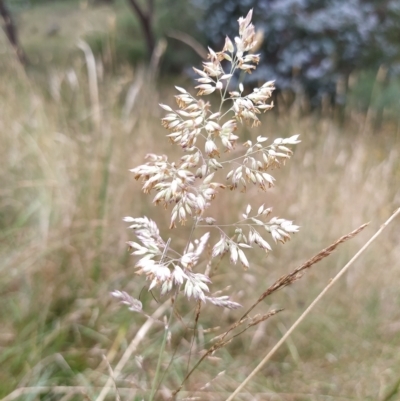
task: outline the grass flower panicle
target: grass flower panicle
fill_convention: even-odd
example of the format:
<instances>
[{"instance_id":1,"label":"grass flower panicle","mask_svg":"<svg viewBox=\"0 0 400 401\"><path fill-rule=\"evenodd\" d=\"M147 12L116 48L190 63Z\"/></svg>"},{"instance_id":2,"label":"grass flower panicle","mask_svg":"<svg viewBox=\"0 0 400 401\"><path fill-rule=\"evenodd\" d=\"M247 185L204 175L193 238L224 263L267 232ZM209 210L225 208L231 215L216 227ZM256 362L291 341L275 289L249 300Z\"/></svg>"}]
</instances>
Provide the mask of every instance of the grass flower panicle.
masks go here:
<instances>
[{"instance_id":1,"label":"grass flower panicle","mask_svg":"<svg viewBox=\"0 0 400 401\"><path fill-rule=\"evenodd\" d=\"M215 298L208 296L211 279L205 274L195 271L201 259L205 259L209 267L214 258L229 253L232 265L240 262L246 270L250 267L247 252L256 245L268 253L272 248L261 232L271 236L273 241L284 243L300 228L290 221L276 217L266 220L273 210L259 205L257 213L251 214L252 206L248 206L240 221L227 225L221 225L213 218L206 215L207 210L220 191L225 189L246 191L248 185L253 185L264 191L275 185L275 178L266 171L282 166L292 155L291 145L299 144L298 135L287 138L277 138L267 146L268 137L259 136L255 143L248 141L243 144L244 153L237 155L236 149L239 138L237 134L238 124L260 125L259 115L271 109L274 105L270 100L274 89L274 81L268 81L245 96L243 83L239 83L236 90L230 90L233 85L232 77L239 71L251 73L259 62L259 55L248 53L257 45L251 10L246 17L239 19L239 36L232 40L227 37L222 52L209 49L208 61L203 63L203 70L193 68L198 76L197 98L181 87L176 87L179 93L176 97L177 111L165 104L159 104L167 113L162 119L162 124L170 133L166 135L172 143L180 146L184 154L178 162L171 162L166 155L147 154L146 163L131 170L137 180L142 181L142 189L145 194L155 193L152 203L166 207L171 206L170 229L176 227L177 222L184 226L189 220L193 231L198 227L217 229L221 237L212 247L211 255L203 255L210 238L210 231L194 242L189 241L183 253L176 250L160 236L156 223L146 217L140 218L128 217L124 219L135 232L138 242L127 242L133 254L142 257L136 264L138 274L144 274L150 282L149 290L159 286L162 296L174 290L176 294L183 293L188 299L192 298L218 306L234 309L240 305L223 296ZM211 104L202 98L213 93L220 93L220 104L218 112L211 110ZM217 179L218 171L229 169L224 183ZM235 149L235 157L228 158ZM114 296L121 298L118 292L114 292ZM130 304L126 299L123 303Z\"/></svg>"},{"instance_id":2,"label":"grass flower panicle","mask_svg":"<svg viewBox=\"0 0 400 401\"><path fill-rule=\"evenodd\" d=\"M244 192L248 185L255 185L264 191L274 185L276 179L265 171L282 166L293 154L289 146L300 142L297 135L285 139L279 138L269 145L264 144L269 139L260 135L254 145L250 140L244 143L244 153L231 159L227 157L236 147L239 136L235 134L238 124L260 125L259 114L273 108L273 102L268 103L274 89L274 81L269 81L245 96L243 84L238 83L238 89L228 92L228 88L232 85L231 79L238 69L250 74L259 62L259 55L247 54L256 44L254 27L251 22L252 14L251 10L246 17L239 19L239 36L233 41L227 37L222 51L218 53L209 48L209 61L203 63L203 70L193 69L199 75L196 95L204 97L218 91L221 99L219 111L212 111L210 103L192 95L184 88L176 87L179 93L176 97L178 111L165 104L159 105L169 113L162 119L162 125L171 132L167 136L171 142L180 146L185 153L178 162L170 162L165 155L148 154L146 163L131 170L137 180L142 180L142 191L148 194L154 191L153 204L167 206L172 205L170 228L175 228L178 220L183 226L190 219L193 231L199 227L211 227L219 230L221 239L212 246L211 260L226 253L230 254L230 262L235 264L239 261L246 270L251 266L246 253L254 244L268 252L272 249L259 230L269 233L274 241L284 243L300 228L290 221L274 217L268 221L264 220L271 212L271 208L259 207L256 215L250 216L251 206L247 207L242 220L231 225L234 229L233 236L213 218L206 215L206 211L220 190L241 188ZM156 223L146 217L140 218L125 217L125 220L135 232L138 242L128 241L132 254L142 256L136 265L138 274L145 274L150 283L149 290L159 286L162 295L182 288L186 297L233 309L239 306L224 296L214 298L207 295L212 280L204 274L193 271L203 254L210 237L210 231L193 244L189 241L183 254L176 251L161 238ZM232 167L226 176L227 185L214 179L217 170L222 170L227 166Z\"/></svg>"},{"instance_id":3,"label":"grass flower panicle","mask_svg":"<svg viewBox=\"0 0 400 401\"><path fill-rule=\"evenodd\" d=\"M1 58L1 93L7 100L0 109L3 167L0 211L2 278L0 398L6 401L21 399L158 400L210 400L263 399L285 395L390 400L399 389L398 287L400 250L395 219L399 217L400 187L392 184L400 170L399 121L393 107L376 100L386 94L388 80L382 80L383 65L376 76L356 71L357 84L346 93L356 101L360 87L373 88L365 110L356 102L329 105L325 97L318 113L311 112L302 93L274 93L274 76L265 76L266 83L249 84L262 72L258 66L261 31L255 36L250 16L240 19L240 31L209 51L194 72L195 84L166 88L156 77L164 43L158 44L150 69L136 68L132 83L132 71L117 67L115 33L106 22L112 10L117 19L125 18L126 9L117 1L113 10L88 6L84 13L69 13L70 25L83 28L57 38L62 53L48 61L46 46L38 46L31 29L21 30L22 38L35 56L35 72L22 70L8 49ZM86 43L81 43L84 54L64 58L77 35L85 34L83 20L91 18L106 41L106 54L99 54ZM43 17L59 15L58 2L50 2L22 11L34 26L43 26ZM204 53L188 34L172 31L167 34ZM304 223L301 237L283 246L296 231L299 212ZM137 183L119 179L130 167ZM151 103L163 103L155 120ZM308 140L297 149L298 133ZM279 110L271 110L275 96L279 101ZM383 215L397 209L384 224ZM116 235L122 224L130 229Z\"/></svg>"}]
</instances>

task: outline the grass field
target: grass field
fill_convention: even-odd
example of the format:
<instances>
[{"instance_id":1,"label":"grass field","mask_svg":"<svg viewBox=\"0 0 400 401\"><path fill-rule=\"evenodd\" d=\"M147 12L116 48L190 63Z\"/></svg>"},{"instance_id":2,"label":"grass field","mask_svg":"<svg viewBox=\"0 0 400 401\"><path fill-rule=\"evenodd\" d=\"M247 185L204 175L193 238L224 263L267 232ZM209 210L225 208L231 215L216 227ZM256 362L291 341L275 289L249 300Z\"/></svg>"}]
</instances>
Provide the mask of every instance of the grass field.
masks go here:
<instances>
[{"instance_id":1,"label":"grass field","mask_svg":"<svg viewBox=\"0 0 400 401\"><path fill-rule=\"evenodd\" d=\"M173 104L174 79L165 79L161 87L139 69L123 68L115 75L97 76L98 97L89 86L84 56L69 35L54 45L62 56L53 70L50 55L46 74L38 67L27 74L6 50L0 60L0 136L0 299L0 400L95 400L115 366L146 319L116 304L108 292L121 288L138 298L146 281L133 273L135 260L127 252L126 241L133 238L121 217L147 215L157 221L168 239L168 217L144 195L128 170L140 164L148 151L177 156L176 150L167 141L159 120L163 114L157 103ZM212 400L225 400L330 280L400 204L400 137L397 122L386 121L374 132L366 116L348 109L343 123L339 124L332 113L304 116L294 107L284 106L282 101L278 110L267 116L256 130L240 132L245 139L262 134L271 138L300 134L302 143L297 145L293 159L282 169L274 172L278 186L265 194L251 188L246 195L255 203L273 207L275 213L294 220L302 229L287 245L277 246L267 260L262 253L254 253L250 271L222 264L213 280L213 290L221 290L230 284L234 300L248 307L275 279L288 272L340 237L368 221L369 227L309 271L301 281L268 298L254 313L280 307L286 310L249 331L205 361L185 387L180 399L191 396ZM400 398L400 269L399 220L390 226L319 305L240 396L244 400L396 400ZM145 336L115 382L122 400L140 400L146 396L156 366L162 331L156 324ZM194 318L195 304L181 305L186 314L174 324L163 363L164 370L173 356L158 397L164 400L186 375L189 357L187 350ZM207 305L200 316L199 331L193 343L190 364L194 363L212 338L241 315L238 311L224 311ZM213 211L222 221L239 214L247 202L240 193L222 194ZM30 27L20 32L30 58L43 44L29 37ZM160 306L145 290L140 296L146 311L154 311ZM184 243L188 229L182 228L173 233ZM127 101L131 88L138 88L138 94ZM104 8L93 11L105 18ZM107 399L118 399L113 389ZM40 19L32 14L32 27ZM90 19L101 21L88 10ZM45 57L37 62L43 68Z\"/></svg>"}]
</instances>

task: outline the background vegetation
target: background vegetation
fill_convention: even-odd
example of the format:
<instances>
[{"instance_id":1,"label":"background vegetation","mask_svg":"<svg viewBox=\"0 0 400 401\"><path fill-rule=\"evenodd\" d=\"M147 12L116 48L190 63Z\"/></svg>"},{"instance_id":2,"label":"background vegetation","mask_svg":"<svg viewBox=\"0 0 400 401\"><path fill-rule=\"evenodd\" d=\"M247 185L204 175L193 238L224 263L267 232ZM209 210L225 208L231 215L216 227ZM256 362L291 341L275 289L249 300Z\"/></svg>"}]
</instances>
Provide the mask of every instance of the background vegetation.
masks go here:
<instances>
[{"instance_id":1,"label":"background vegetation","mask_svg":"<svg viewBox=\"0 0 400 401\"><path fill-rule=\"evenodd\" d=\"M200 58L192 48L167 35L171 29L186 31L194 16L166 5L155 10L157 37L167 37L167 49L159 64L166 71L156 80L160 68L143 68L138 60L146 54L137 20L122 0L110 6L72 1L22 2L11 8L19 29L20 41L31 63L25 68L18 62L5 37L0 35L0 161L0 298L0 396L4 400L94 400L110 374L106 360L113 368L145 320L118 306L108 293L119 287L138 297L145 283L133 273L134 259L128 255L125 243L131 237L121 217L148 215L158 220L165 231L168 226L161 212L146 199L127 170L141 163L146 152L173 154L160 123L159 101L172 104L174 83L190 87L188 77L177 67L190 62L200 66ZM184 390L187 397L204 388L200 399L224 400L332 277L400 203L400 154L399 85L395 78L388 78L391 65L376 64L374 71L361 65L355 70L344 93L337 84L334 91L347 95L345 105L322 100L311 113L310 98L283 88L278 92L276 110L265 118L260 129L240 132L244 138L261 134L272 137L300 134L302 141L290 163L275 174L279 185L265 196L256 190L248 192L250 197L265 198L266 205L302 226L299 235L265 259L262 253L248 272L221 266L213 282L220 290L231 284L235 300L249 306L267 286L342 235L370 220L370 227L310 271L302 281L267 299L260 312L282 306L285 311L250 331L206 361ZM242 399L311 400L399 400L400 358L399 229L394 225L380 238L332 293L326 298L248 388ZM116 381L122 400L140 400L152 377L161 340L158 327L151 330ZM176 323L167 351L175 357L163 384L160 397L177 387L187 371L188 355L181 351L192 339L190 330ZM200 320L200 331L194 342L191 361L195 360L207 342L240 313L207 306ZM89 84L86 60L76 41L83 38L96 53L96 91ZM222 216L237 214L243 209L241 198L227 194L216 211ZM146 310L155 310L159 305L145 290L141 296ZM34 392L7 397L13 390L33 386ZM193 325L194 305L187 307L186 324ZM206 38L187 30L202 44ZM176 232L185 241L186 231Z\"/></svg>"},{"instance_id":2,"label":"background vegetation","mask_svg":"<svg viewBox=\"0 0 400 401\"><path fill-rule=\"evenodd\" d=\"M298 94L305 93L315 106L325 95L331 96L339 104L344 103L343 95L347 88L350 76L360 70L376 71L383 63L388 67L388 79L398 76L400 55L398 42L400 10L398 0L377 0L289 0L285 1L273 0L249 0L244 2L219 0L200 0L196 3L204 9L204 17L200 23L208 39L214 44L223 42L225 34L233 35L236 29L235 22L249 8L254 8L257 21L257 28L260 34L260 52L265 60L252 78L257 79L265 75L274 76L280 89L290 88ZM342 86L338 92L338 85Z\"/></svg>"}]
</instances>

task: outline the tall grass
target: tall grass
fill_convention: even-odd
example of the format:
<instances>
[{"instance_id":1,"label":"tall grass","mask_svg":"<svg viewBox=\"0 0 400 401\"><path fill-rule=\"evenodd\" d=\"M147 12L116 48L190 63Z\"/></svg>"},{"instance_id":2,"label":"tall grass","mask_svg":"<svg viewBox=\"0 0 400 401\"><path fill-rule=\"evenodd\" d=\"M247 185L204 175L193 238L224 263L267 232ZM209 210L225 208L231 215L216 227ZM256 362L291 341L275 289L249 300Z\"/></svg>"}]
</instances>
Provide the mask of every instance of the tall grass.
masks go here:
<instances>
[{"instance_id":1,"label":"tall grass","mask_svg":"<svg viewBox=\"0 0 400 401\"><path fill-rule=\"evenodd\" d=\"M2 168L0 172L0 297L0 396L5 396L17 388L33 387L37 390L19 396L20 400L95 399L110 375L108 364L114 368L145 320L120 308L107 295L112 288L123 288L138 297L143 285L134 275L133 262L126 251L127 231L120 218L126 215L161 214L142 196L127 170L137 165L147 152L173 154L173 148L158 139L165 134L159 124L158 91L150 81L135 71L111 78L106 76L98 82L101 125L93 122L91 95L83 57L76 59L73 65L54 72L52 80L40 83L20 69L11 57L2 59L0 81L0 157ZM265 259L262 253L249 274L221 266L213 281L222 286L228 276L236 275L231 292L246 307L276 279L345 233L370 220L370 228L309 273L301 282L278 293L258 308L260 313L274 307L284 307L285 311L273 319L263 323L208 359L186 386L187 394L213 400L226 398L257 363L261 351L270 348L328 281L400 202L400 149L395 130L389 123L374 134L359 133L358 120L349 118L341 127L332 118L311 116L300 118L294 110L286 109L267 117L258 131L242 133L248 136L284 137L300 133L303 139L290 164L275 173L279 185L268 192L267 201L276 214L295 219L302 227L302 234ZM346 277L320 305L249 387L242 399L322 399L326 396L360 399L395 399L400 372L399 365L400 298L398 290L400 253L398 230L390 228ZM116 383L122 400L142 397L154 372L160 340L150 329L124 367ZM192 338L194 310L187 309L182 319L186 325L174 325L173 337L166 345L173 356L172 365L161 388L160 399L181 382L187 371L188 355L180 352ZM198 356L218 330L240 315L233 312L214 313L211 308L201 321L192 348L193 355ZM229 194L214 210L221 217L239 213L243 206L240 196ZM127 116L122 114L129 85L134 84L138 77L143 80L138 97ZM146 308L156 310L159 306L151 295L143 292L140 296ZM168 89L162 88L163 99L174 96ZM260 197L264 195L251 188L249 196ZM111 389L109 397L115 400L115 392ZM230 210L225 206L229 196Z\"/></svg>"}]
</instances>

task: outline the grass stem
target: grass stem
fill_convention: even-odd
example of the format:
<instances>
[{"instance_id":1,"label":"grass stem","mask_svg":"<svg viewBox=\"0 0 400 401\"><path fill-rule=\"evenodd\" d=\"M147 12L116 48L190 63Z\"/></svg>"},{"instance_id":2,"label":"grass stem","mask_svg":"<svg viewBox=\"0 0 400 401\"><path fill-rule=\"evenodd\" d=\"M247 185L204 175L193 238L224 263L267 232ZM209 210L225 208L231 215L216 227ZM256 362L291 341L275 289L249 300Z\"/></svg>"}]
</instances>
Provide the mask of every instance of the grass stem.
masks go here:
<instances>
[{"instance_id":1,"label":"grass stem","mask_svg":"<svg viewBox=\"0 0 400 401\"><path fill-rule=\"evenodd\" d=\"M155 392L156 390L158 379L161 365L162 357L164 353L166 341L167 339L169 328L169 324L166 324L165 327L164 334L162 342L160 349L157 365L155 375L153 379L152 387L150 396L149 401L153 401ZM171 311L170 320L173 315L173 311Z\"/></svg>"},{"instance_id":2,"label":"grass stem","mask_svg":"<svg viewBox=\"0 0 400 401\"><path fill-rule=\"evenodd\" d=\"M400 213L400 208L398 208L390 217L360 250L356 254L339 272L329 283L289 329L281 339L270 351L257 366L236 389L227 399L226 401L232 401L234 398L250 381L262 368L271 358L275 353L305 318L328 291L347 271L350 267L369 246Z\"/></svg>"}]
</instances>

